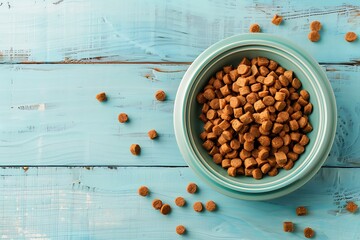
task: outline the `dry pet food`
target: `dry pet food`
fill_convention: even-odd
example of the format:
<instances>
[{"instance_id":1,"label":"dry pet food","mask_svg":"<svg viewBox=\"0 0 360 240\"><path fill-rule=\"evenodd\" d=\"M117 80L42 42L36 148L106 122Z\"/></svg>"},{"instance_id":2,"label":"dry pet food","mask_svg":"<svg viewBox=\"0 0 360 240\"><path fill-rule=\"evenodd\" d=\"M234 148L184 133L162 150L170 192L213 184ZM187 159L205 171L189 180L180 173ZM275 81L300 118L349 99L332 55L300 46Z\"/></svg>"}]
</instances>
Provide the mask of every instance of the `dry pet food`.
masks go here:
<instances>
[{"instance_id":1,"label":"dry pet food","mask_svg":"<svg viewBox=\"0 0 360 240\"><path fill-rule=\"evenodd\" d=\"M259 25L255 23L256 24L252 24L250 27L250 32L254 33L262 31L261 30Z\"/></svg>"},{"instance_id":2,"label":"dry pet food","mask_svg":"<svg viewBox=\"0 0 360 240\"><path fill-rule=\"evenodd\" d=\"M187 187L187 192L191 194L193 194L197 192L197 185L194 183L189 183Z\"/></svg>"},{"instance_id":3,"label":"dry pet food","mask_svg":"<svg viewBox=\"0 0 360 240\"><path fill-rule=\"evenodd\" d=\"M186 232L186 228L182 225L178 225L176 228L176 233L180 235L182 235Z\"/></svg>"},{"instance_id":4,"label":"dry pet food","mask_svg":"<svg viewBox=\"0 0 360 240\"><path fill-rule=\"evenodd\" d=\"M352 42L356 40L357 38L357 34L354 32L347 32L345 35L345 40L349 42Z\"/></svg>"},{"instance_id":5,"label":"dry pet food","mask_svg":"<svg viewBox=\"0 0 360 240\"><path fill-rule=\"evenodd\" d=\"M294 230L294 226L293 222L283 222L283 228L284 232L293 232Z\"/></svg>"},{"instance_id":6,"label":"dry pet food","mask_svg":"<svg viewBox=\"0 0 360 240\"><path fill-rule=\"evenodd\" d=\"M180 207L183 207L186 203L185 199L182 197L177 197L175 200L175 204Z\"/></svg>"},{"instance_id":7,"label":"dry pet food","mask_svg":"<svg viewBox=\"0 0 360 240\"><path fill-rule=\"evenodd\" d=\"M203 206L201 202L195 202L193 205L193 207L194 211L199 212L201 212L203 210Z\"/></svg>"},{"instance_id":8,"label":"dry pet food","mask_svg":"<svg viewBox=\"0 0 360 240\"><path fill-rule=\"evenodd\" d=\"M320 35L318 31L311 31L308 35L308 39L313 42L316 42L320 40Z\"/></svg>"},{"instance_id":9,"label":"dry pet food","mask_svg":"<svg viewBox=\"0 0 360 240\"><path fill-rule=\"evenodd\" d=\"M314 230L312 228L308 227L304 229L304 236L307 238L312 238L315 234Z\"/></svg>"},{"instance_id":10,"label":"dry pet food","mask_svg":"<svg viewBox=\"0 0 360 240\"><path fill-rule=\"evenodd\" d=\"M307 208L303 206L300 206L296 208L296 212L297 216L302 216L307 215Z\"/></svg>"},{"instance_id":11,"label":"dry pet food","mask_svg":"<svg viewBox=\"0 0 360 240\"><path fill-rule=\"evenodd\" d=\"M149 190L146 186L142 186L138 189L138 193L139 195L144 197L148 195L149 194Z\"/></svg>"},{"instance_id":12,"label":"dry pet food","mask_svg":"<svg viewBox=\"0 0 360 240\"><path fill-rule=\"evenodd\" d=\"M120 123L124 123L128 121L128 115L125 113L120 113L118 116L118 120Z\"/></svg>"},{"instance_id":13,"label":"dry pet food","mask_svg":"<svg viewBox=\"0 0 360 240\"><path fill-rule=\"evenodd\" d=\"M130 147L130 152L134 155L139 155L141 151L141 149L139 145L137 144L132 144Z\"/></svg>"},{"instance_id":14,"label":"dry pet food","mask_svg":"<svg viewBox=\"0 0 360 240\"><path fill-rule=\"evenodd\" d=\"M205 206L207 211L211 211L209 212L215 211L217 207L215 202L210 200L210 201L207 202Z\"/></svg>"},{"instance_id":15,"label":"dry pet food","mask_svg":"<svg viewBox=\"0 0 360 240\"><path fill-rule=\"evenodd\" d=\"M166 215L170 213L171 212L171 208L169 204L165 204L161 206L163 207L160 208L160 212L164 215Z\"/></svg>"},{"instance_id":16,"label":"dry pet food","mask_svg":"<svg viewBox=\"0 0 360 240\"><path fill-rule=\"evenodd\" d=\"M358 210L358 205L351 201L347 203L346 208L349 212L354 213Z\"/></svg>"},{"instance_id":17,"label":"dry pet food","mask_svg":"<svg viewBox=\"0 0 360 240\"><path fill-rule=\"evenodd\" d=\"M161 209L162 205L163 205L162 201L158 199L154 199L152 203L152 206L157 210Z\"/></svg>"},{"instance_id":18,"label":"dry pet food","mask_svg":"<svg viewBox=\"0 0 360 240\"><path fill-rule=\"evenodd\" d=\"M240 175L250 176L256 179L261 179L266 175L275 176L281 168L288 170L292 169L299 157L304 151L310 140L306 134L312 130L312 126L309 120L309 116L313 110L309 92L302 88L302 84L293 71L285 69L273 60L262 57L257 57L252 59L243 58L238 66L225 66L212 77L204 88L197 96L197 100L202 106L200 119L204 122L204 130L200 136L203 142L203 146L212 157L214 162L224 168L230 176L234 177Z\"/></svg>"},{"instance_id":19,"label":"dry pet food","mask_svg":"<svg viewBox=\"0 0 360 240\"><path fill-rule=\"evenodd\" d=\"M275 14L272 19L272 23L276 25L280 25L283 19L282 17L276 14Z\"/></svg>"},{"instance_id":20,"label":"dry pet food","mask_svg":"<svg viewBox=\"0 0 360 240\"><path fill-rule=\"evenodd\" d=\"M313 31L317 31L317 32L321 30L322 26L320 22L318 21L314 21L310 23L310 30Z\"/></svg>"},{"instance_id":21,"label":"dry pet food","mask_svg":"<svg viewBox=\"0 0 360 240\"><path fill-rule=\"evenodd\" d=\"M105 92L100 92L102 93L98 93L96 96L96 98L99 102L103 102L107 100L107 97Z\"/></svg>"},{"instance_id":22,"label":"dry pet food","mask_svg":"<svg viewBox=\"0 0 360 240\"><path fill-rule=\"evenodd\" d=\"M155 129L151 129L153 130L148 131L148 135L150 139L154 139L158 137L158 135Z\"/></svg>"},{"instance_id":23,"label":"dry pet food","mask_svg":"<svg viewBox=\"0 0 360 240\"><path fill-rule=\"evenodd\" d=\"M162 90L158 90L157 92L156 90L155 97L158 101L164 101L166 99L166 95L164 91Z\"/></svg>"}]
</instances>

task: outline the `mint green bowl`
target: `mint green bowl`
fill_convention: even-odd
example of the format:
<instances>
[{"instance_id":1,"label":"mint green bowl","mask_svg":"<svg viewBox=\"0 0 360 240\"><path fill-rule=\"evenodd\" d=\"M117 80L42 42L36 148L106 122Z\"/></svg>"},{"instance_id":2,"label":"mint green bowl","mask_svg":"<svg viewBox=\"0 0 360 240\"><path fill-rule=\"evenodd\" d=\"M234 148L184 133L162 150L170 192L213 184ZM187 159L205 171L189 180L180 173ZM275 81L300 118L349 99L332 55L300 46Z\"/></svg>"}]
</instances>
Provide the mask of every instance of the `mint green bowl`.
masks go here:
<instances>
[{"instance_id":1,"label":"mint green bowl","mask_svg":"<svg viewBox=\"0 0 360 240\"><path fill-rule=\"evenodd\" d=\"M186 72L180 84L176 97L174 109L174 129L179 148L186 162L198 176L215 189L222 193L235 198L250 200L264 200L279 197L289 193L302 186L314 176L327 158L335 136L337 116L335 98L329 82L324 72L316 61L304 50L285 39L272 35L260 34L246 34L234 36L220 41L211 46L198 56ZM236 177L230 177L222 167L214 163L211 156L203 149L201 140L199 136L203 129L203 124L198 118L201 112L201 107L196 100L196 96L206 84L211 77L225 65L237 65L243 57L253 58L258 56L262 56L277 61L282 67L294 71L295 75L301 80L303 88L310 92L310 100L313 105L313 111L309 118L314 130L309 135L310 141L305 151L295 163L293 168L288 171L282 169L276 177L267 176L260 180L242 176Z\"/></svg>"}]
</instances>

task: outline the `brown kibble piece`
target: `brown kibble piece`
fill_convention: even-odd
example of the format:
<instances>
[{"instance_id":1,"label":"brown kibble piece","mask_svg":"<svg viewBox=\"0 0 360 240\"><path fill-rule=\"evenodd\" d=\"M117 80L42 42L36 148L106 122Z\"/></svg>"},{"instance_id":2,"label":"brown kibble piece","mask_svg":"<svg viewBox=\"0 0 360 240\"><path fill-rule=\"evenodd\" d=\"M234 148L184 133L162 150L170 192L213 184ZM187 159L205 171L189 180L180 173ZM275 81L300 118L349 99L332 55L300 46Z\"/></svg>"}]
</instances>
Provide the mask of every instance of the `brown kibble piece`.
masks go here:
<instances>
[{"instance_id":1,"label":"brown kibble piece","mask_svg":"<svg viewBox=\"0 0 360 240\"><path fill-rule=\"evenodd\" d=\"M215 202L211 200L207 202L206 205L206 210L212 212L216 210L217 206Z\"/></svg>"},{"instance_id":2,"label":"brown kibble piece","mask_svg":"<svg viewBox=\"0 0 360 240\"><path fill-rule=\"evenodd\" d=\"M203 206L201 202L195 202L193 205L193 207L194 211L199 212L201 212L203 210Z\"/></svg>"},{"instance_id":3,"label":"brown kibble piece","mask_svg":"<svg viewBox=\"0 0 360 240\"><path fill-rule=\"evenodd\" d=\"M283 222L283 228L284 232L293 232L294 230L294 226L293 222Z\"/></svg>"},{"instance_id":4,"label":"brown kibble piece","mask_svg":"<svg viewBox=\"0 0 360 240\"><path fill-rule=\"evenodd\" d=\"M315 31L311 31L308 35L308 39L312 42L316 42L320 40L320 36L319 32Z\"/></svg>"},{"instance_id":5,"label":"brown kibble piece","mask_svg":"<svg viewBox=\"0 0 360 240\"><path fill-rule=\"evenodd\" d=\"M120 123L124 123L128 121L128 115L125 113L120 113L118 116L118 120Z\"/></svg>"},{"instance_id":6,"label":"brown kibble piece","mask_svg":"<svg viewBox=\"0 0 360 240\"><path fill-rule=\"evenodd\" d=\"M160 212L164 215L166 215L170 213L171 211L171 206L169 204L165 204L161 206L163 207L160 208Z\"/></svg>"},{"instance_id":7,"label":"brown kibble piece","mask_svg":"<svg viewBox=\"0 0 360 240\"><path fill-rule=\"evenodd\" d=\"M276 167L272 167L274 168L270 169L269 173L268 171L268 176L276 176L278 173L278 171Z\"/></svg>"},{"instance_id":8,"label":"brown kibble piece","mask_svg":"<svg viewBox=\"0 0 360 240\"><path fill-rule=\"evenodd\" d=\"M270 170L271 169L271 165L269 163L265 163L265 164L261 166L261 170L263 174L267 174Z\"/></svg>"},{"instance_id":9,"label":"brown kibble piece","mask_svg":"<svg viewBox=\"0 0 360 240\"><path fill-rule=\"evenodd\" d=\"M153 129L149 131L148 134L148 135L150 139L154 139L158 137L158 135L155 129Z\"/></svg>"},{"instance_id":10,"label":"brown kibble piece","mask_svg":"<svg viewBox=\"0 0 360 240\"><path fill-rule=\"evenodd\" d=\"M240 73L240 75L247 74L250 70L250 66L242 64L240 64L237 69L239 75Z\"/></svg>"},{"instance_id":11,"label":"brown kibble piece","mask_svg":"<svg viewBox=\"0 0 360 240\"><path fill-rule=\"evenodd\" d=\"M259 25L255 23L256 24L252 24L250 27L250 32L254 33L262 31L261 30Z\"/></svg>"},{"instance_id":12,"label":"brown kibble piece","mask_svg":"<svg viewBox=\"0 0 360 240\"><path fill-rule=\"evenodd\" d=\"M300 145L305 146L309 143L310 139L304 134L304 136L303 134L299 142Z\"/></svg>"},{"instance_id":13,"label":"brown kibble piece","mask_svg":"<svg viewBox=\"0 0 360 240\"><path fill-rule=\"evenodd\" d=\"M96 99L100 102L103 102L107 100L107 97L105 92L101 92L96 95Z\"/></svg>"},{"instance_id":14,"label":"brown kibble piece","mask_svg":"<svg viewBox=\"0 0 360 240\"><path fill-rule=\"evenodd\" d=\"M176 228L176 233L180 235L182 235L186 233L186 228L182 225L178 225Z\"/></svg>"},{"instance_id":15,"label":"brown kibble piece","mask_svg":"<svg viewBox=\"0 0 360 240\"><path fill-rule=\"evenodd\" d=\"M187 187L187 192L191 194L193 194L197 192L197 188L198 188L196 184L194 183L189 183Z\"/></svg>"},{"instance_id":16,"label":"brown kibble piece","mask_svg":"<svg viewBox=\"0 0 360 240\"><path fill-rule=\"evenodd\" d=\"M134 155L140 155L141 149L141 147L137 144L132 144L130 147L130 152Z\"/></svg>"},{"instance_id":17,"label":"brown kibble piece","mask_svg":"<svg viewBox=\"0 0 360 240\"><path fill-rule=\"evenodd\" d=\"M164 101L166 99L166 95L164 91L162 90L158 90L157 92L156 90L155 97L158 101Z\"/></svg>"},{"instance_id":18,"label":"brown kibble piece","mask_svg":"<svg viewBox=\"0 0 360 240\"><path fill-rule=\"evenodd\" d=\"M152 204L153 208L157 210L161 209L162 205L163 205L161 200L157 199L154 199L152 202Z\"/></svg>"},{"instance_id":19,"label":"brown kibble piece","mask_svg":"<svg viewBox=\"0 0 360 240\"><path fill-rule=\"evenodd\" d=\"M308 227L304 229L304 236L307 238L312 238L313 237L315 233L312 228Z\"/></svg>"},{"instance_id":20,"label":"brown kibble piece","mask_svg":"<svg viewBox=\"0 0 360 240\"><path fill-rule=\"evenodd\" d=\"M347 201L346 210L348 211L352 213L353 213L357 212L358 208L358 205L351 201L349 201L348 203Z\"/></svg>"},{"instance_id":21,"label":"brown kibble piece","mask_svg":"<svg viewBox=\"0 0 360 240\"><path fill-rule=\"evenodd\" d=\"M307 208L304 206L300 206L296 208L296 212L297 216L302 216L307 215Z\"/></svg>"},{"instance_id":22,"label":"brown kibble piece","mask_svg":"<svg viewBox=\"0 0 360 240\"><path fill-rule=\"evenodd\" d=\"M149 190L146 186L142 186L138 189L138 193L139 195L144 197L148 195L149 194Z\"/></svg>"},{"instance_id":23,"label":"brown kibble piece","mask_svg":"<svg viewBox=\"0 0 360 240\"><path fill-rule=\"evenodd\" d=\"M263 176L263 175L262 171L258 168L257 168L253 170L252 173L253 178L258 180L262 178Z\"/></svg>"},{"instance_id":24,"label":"brown kibble piece","mask_svg":"<svg viewBox=\"0 0 360 240\"><path fill-rule=\"evenodd\" d=\"M186 203L186 200L182 197L177 197L175 200L175 204L179 207L183 207Z\"/></svg>"},{"instance_id":25,"label":"brown kibble piece","mask_svg":"<svg viewBox=\"0 0 360 240\"><path fill-rule=\"evenodd\" d=\"M283 19L282 17L276 14L273 16L273 17L271 22L276 25L280 25Z\"/></svg>"},{"instance_id":26,"label":"brown kibble piece","mask_svg":"<svg viewBox=\"0 0 360 240\"><path fill-rule=\"evenodd\" d=\"M322 26L320 22L318 21L312 21L310 24L310 30L313 31L317 31L317 32L321 30Z\"/></svg>"},{"instance_id":27,"label":"brown kibble piece","mask_svg":"<svg viewBox=\"0 0 360 240\"><path fill-rule=\"evenodd\" d=\"M354 32L347 32L345 35L345 40L349 42L354 42L357 38L357 34Z\"/></svg>"},{"instance_id":28,"label":"brown kibble piece","mask_svg":"<svg viewBox=\"0 0 360 240\"><path fill-rule=\"evenodd\" d=\"M234 167L229 167L227 171L229 176L235 177L237 172L237 169Z\"/></svg>"},{"instance_id":29,"label":"brown kibble piece","mask_svg":"<svg viewBox=\"0 0 360 240\"><path fill-rule=\"evenodd\" d=\"M283 152L278 152L274 153L276 160L277 164L281 167L283 167L287 162L287 157L285 153Z\"/></svg>"},{"instance_id":30,"label":"brown kibble piece","mask_svg":"<svg viewBox=\"0 0 360 240\"><path fill-rule=\"evenodd\" d=\"M302 154L305 150L305 149L302 145L298 144L295 144L293 148L293 152L294 152L298 154Z\"/></svg>"}]
</instances>

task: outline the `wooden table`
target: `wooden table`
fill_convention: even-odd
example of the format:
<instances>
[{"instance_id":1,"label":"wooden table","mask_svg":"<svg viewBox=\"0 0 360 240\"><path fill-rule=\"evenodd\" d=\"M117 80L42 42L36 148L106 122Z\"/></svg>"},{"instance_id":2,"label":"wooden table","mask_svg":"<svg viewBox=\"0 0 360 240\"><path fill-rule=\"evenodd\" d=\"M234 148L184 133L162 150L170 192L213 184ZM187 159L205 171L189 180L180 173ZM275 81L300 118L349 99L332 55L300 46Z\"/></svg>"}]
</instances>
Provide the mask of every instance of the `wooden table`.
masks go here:
<instances>
[{"instance_id":1,"label":"wooden table","mask_svg":"<svg viewBox=\"0 0 360 240\"><path fill-rule=\"evenodd\" d=\"M9 0L0 3L0 73L0 116L1 120L0 151L1 177L0 190L0 236L5 239L250 239L304 239L302 230L309 225L316 231L316 239L360 239L360 214L351 214L343 210L346 202L350 200L360 203L360 98L360 40L350 44L343 39L347 31L360 32L360 4L357 0L337 1L267 1L203 0L199 1L93 0L45 0L21 1ZM337 135L330 155L320 172L306 185L288 196L264 202L248 202L229 198L214 191L197 178L181 157L174 136L172 121L173 105L178 84L189 65L205 48L223 38L248 31L249 25L255 22L260 23L263 32L285 37L307 49L325 69L336 96L338 113ZM194 213L192 203L199 201L205 202L210 199L216 201L219 207L217 212ZM320 42L314 43L308 41L309 23L316 19L323 23ZM165 216L152 209L151 202L156 197L173 206L172 214ZM148 185L152 194L148 198L139 197L136 191L140 185ZM202 191L192 196L186 192L186 185L193 180ZM296 232L283 233L282 222L287 220L296 223ZM189 201L186 208L177 208L172 201L181 194ZM130 155L129 145L138 142L142 148L141 157ZM168 95L167 101L159 102L154 99L154 92L162 88ZM294 209L300 205L308 206L309 216L297 217ZM105 104L97 102L94 95L104 90L110 98ZM276 12L285 18L281 26L271 25L271 18ZM116 120L119 112L127 112L131 121L122 125ZM179 237L174 230L179 223L185 225L188 231L186 236ZM148 140L147 131L153 128L160 133L157 141Z\"/></svg>"}]
</instances>

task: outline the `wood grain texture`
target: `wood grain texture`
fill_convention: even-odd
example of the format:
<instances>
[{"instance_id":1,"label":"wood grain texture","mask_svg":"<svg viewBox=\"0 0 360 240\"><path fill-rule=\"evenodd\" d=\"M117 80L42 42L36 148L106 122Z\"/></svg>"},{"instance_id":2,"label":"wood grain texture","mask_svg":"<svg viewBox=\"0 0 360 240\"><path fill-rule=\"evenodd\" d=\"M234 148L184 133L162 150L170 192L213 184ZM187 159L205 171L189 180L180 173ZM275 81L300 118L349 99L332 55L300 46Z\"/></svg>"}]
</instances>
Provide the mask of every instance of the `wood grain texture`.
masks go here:
<instances>
[{"instance_id":1,"label":"wood grain texture","mask_svg":"<svg viewBox=\"0 0 360 240\"><path fill-rule=\"evenodd\" d=\"M346 62L359 63L359 51L360 41L348 44L344 39L344 34L348 31L360 32L360 5L357 0L337 1L282 1L278 0L270 1L203 0L186 2L159 0L150 1L136 0L130 2L125 0L90 1L74 0L47 0L43 1L11 0L2 2L0 6L0 32L2 36L0 40L0 62L6 63L31 62L91 62L114 61L139 62L150 61L166 61L189 62L210 45L222 39L236 34L247 33L250 25L255 22L260 24L263 32L276 34L292 40L312 53L318 61L333 63ZM320 42L314 43L308 42L309 23L316 19L323 23ZM276 12L284 17L284 23L280 26L273 25L270 20Z\"/></svg>"},{"instance_id":2,"label":"wood grain texture","mask_svg":"<svg viewBox=\"0 0 360 240\"><path fill-rule=\"evenodd\" d=\"M178 85L188 65L171 65L127 64L123 65L6 65L0 66L3 77L0 86L0 158L1 166L18 165L58 166L63 165L110 165L125 166L129 165L162 166L186 166L180 154L174 137L172 115L174 101ZM360 102L354 89L360 89L360 68L356 66L324 65L335 93L339 115L337 136L326 166L337 166L360 167L359 137L360 131ZM142 156L136 157L130 154L129 147L133 142L142 146ZM163 89L168 95L166 102L155 101L154 94L157 89ZM94 96L101 91L105 91L109 97L108 103L98 103ZM121 112L126 112L131 120L123 125L117 121L117 115ZM148 138L147 131L154 128L159 132L159 138L153 141Z\"/></svg>"},{"instance_id":3,"label":"wood grain texture","mask_svg":"<svg viewBox=\"0 0 360 240\"><path fill-rule=\"evenodd\" d=\"M304 239L302 229L309 226L316 230L316 239L359 239L360 234L358 217L359 213L351 214L342 209L349 200L360 202L360 169L343 169L331 168L323 169L307 184L288 196L265 202L250 202L229 198L214 191L197 179L189 168L106 168L96 168L89 170L82 168L30 168L26 173L20 168L0 169L1 180L0 189L2 193L0 197L0 236L5 239L171 239L182 239L175 234L175 227L179 224L185 225L188 230L187 239ZM192 204L196 201L204 202L212 200L218 204L218 211L197 213L192 210ZM157 197L173 207L170 215L164 216L152 208L151 201ZM285 233L282 229L282 221L293 221L297 227L295 233ZM197 182L200 190L198 194L191 195L186 192L186 187L189 181ZM145 198L137 195L138 187L145 184L151 189L151 195ZM295 213L295 207L305 205L309 211L308 216L298 217ZM183 196L187 201L187 206L183 208L176 207L173 200L178 196Z\"/></svg>"}]
</instances>

